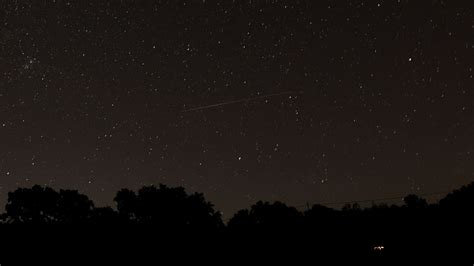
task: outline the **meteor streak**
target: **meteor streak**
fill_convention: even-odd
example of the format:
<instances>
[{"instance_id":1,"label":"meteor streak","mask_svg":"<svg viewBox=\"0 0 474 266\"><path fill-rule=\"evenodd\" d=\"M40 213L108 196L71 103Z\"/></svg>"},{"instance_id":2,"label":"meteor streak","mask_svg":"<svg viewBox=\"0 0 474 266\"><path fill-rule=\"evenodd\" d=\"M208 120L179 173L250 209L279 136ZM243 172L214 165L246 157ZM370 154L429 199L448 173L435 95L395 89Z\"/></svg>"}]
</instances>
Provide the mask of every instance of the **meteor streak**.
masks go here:
<instances>
[{"instance_id":1,"label":"meteor streak","mask_svg":"<svg viewBox=\"0 0 474 266\"><path fill-rule=\"evenodd\" d=\"M192 108L183 110L182 112L191 112L201 110L209 109L227 105L256 100L279 96L284 95L295 93L294 91L285 91L287 92L282 92L278 93L263 95L249 98L231 101L225 102L209 105Z\"/></svg>"}]
</instances>

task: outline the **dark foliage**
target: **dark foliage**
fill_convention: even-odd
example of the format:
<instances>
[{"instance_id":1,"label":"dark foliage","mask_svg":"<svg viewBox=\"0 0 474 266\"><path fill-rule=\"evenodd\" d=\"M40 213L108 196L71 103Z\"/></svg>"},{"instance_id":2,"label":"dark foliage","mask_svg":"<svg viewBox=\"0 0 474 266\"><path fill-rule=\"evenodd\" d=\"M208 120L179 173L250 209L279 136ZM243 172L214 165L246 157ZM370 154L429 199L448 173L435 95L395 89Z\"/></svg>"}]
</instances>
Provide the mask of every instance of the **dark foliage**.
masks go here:
<instances>
[{"instance_id":1,"label":"dark foliage","mask_svg":"<svg viewBox=\"0 0 474 266\"><path fill-rule=\"evenodd\" d=\"M474 235L472 229L474 209L474 182L450 193L437 204L428 204L426 200L416 195L409 195L404 198L404 205L400 206L381 204L362 209L358 204L348 204L339 210L316 204L302 212L281 202L272 203L259 201L248 209L240 210L224 226L219 212L199 193L187 194L183 188L171 188L164 185L143 187L136 192L126 189L120 190L115 196L116 210L109 207L96 207L88 197L73 190L55 190L45 187L20 188L8 194L8 201L1 219L0 234L10 248L15 241L24 246L24 239L29 239L29 243L36 243L36 247L46 243L60 249L62 244L81 239L97 249L107 246L126 253L132 250L146 250L158 244L158 239L164 243L179 242L178 246L189 245L197 248L199 241L212 239L215 253L217 249L223 254L230 254L234 250L245 248L250 254L265 255L276 257L295 252L310 252L326 258L362 258L381 259L414 256L419 258L428 257L450 257L455 256L469 258L474 246L470 241ZM268 248L272 253L264 253L263 248ZM146 243L152 239L151 246Z\"/></svg>"},{"instance_id":2,"label":"dark foliage","mask_svg":"<svg viewBox=\"0 0 474 266\"><path fill-rule=\"evenodd\" d=\"M257 231L279 231L286 230L289 228L297 228L302 222L302 214L296 209L288 206L280 202L271 203L259 201L248 210L242 210L236 213L229 222L228 225L229 229L236 229Z\"/></svg>"},{"instance_id":3,"label":"dark foliage","mask_svg":"<svg viewBox=\"0 0 474 266\"><path fill-rule=\"evenodd\" d=\"M88 197L73 190L61 190L58 192L50 188L36 185L30 189L26 188L20 188L8 194L8 201L5 208L6 210L4 217L6 223L46 224L63 224L86 223L92 219L92 215L94 208L94 204Z\"/></svg>"},{"instance_id":4,"label":"dark foliage","mask_svg":"<svg viewBox=\"0 0 474 266\"><path fill-rule=\"evenodd\" d=\"M136 193L127 189L123 189L118 192L114 200L117 204L118 213L120 218L124 221L133 224L151 225L168 228L189 228L201 230L220 230L223 226L220 214L213 209L213 205L205 200L203 195L198 193L187 195L183 187L171 188L161 184L158 188L151 186L142 188Z\"/></svg>"}]
</instances>

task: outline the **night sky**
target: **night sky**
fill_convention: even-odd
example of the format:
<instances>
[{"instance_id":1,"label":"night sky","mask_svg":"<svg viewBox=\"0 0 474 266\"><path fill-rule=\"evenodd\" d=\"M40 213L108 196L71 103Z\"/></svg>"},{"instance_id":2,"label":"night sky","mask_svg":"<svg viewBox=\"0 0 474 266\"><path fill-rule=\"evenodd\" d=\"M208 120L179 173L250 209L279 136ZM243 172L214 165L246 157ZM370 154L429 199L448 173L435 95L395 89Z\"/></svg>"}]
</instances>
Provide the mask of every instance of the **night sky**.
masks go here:
<instances>
[{"instance_id":1,"label":"night sky","mask_svg":"<svg viewBox=\"0 0 474 266\"><path fill-rule=\"evenodd\" d=\"M292 205L402 196L411 193L423 194L454 189L474 179L474 22L471 1L412 0L384 1L309 1L248 0L236 1L79 1L51 0L47 1L7 0L0 2L0 205L4 206L8 191L37 184L76 189L90 196L99 206L110 205L117 190L161 183L203 193L226 216L259 200L280 200Z\"/></svg>"}]
</instances>

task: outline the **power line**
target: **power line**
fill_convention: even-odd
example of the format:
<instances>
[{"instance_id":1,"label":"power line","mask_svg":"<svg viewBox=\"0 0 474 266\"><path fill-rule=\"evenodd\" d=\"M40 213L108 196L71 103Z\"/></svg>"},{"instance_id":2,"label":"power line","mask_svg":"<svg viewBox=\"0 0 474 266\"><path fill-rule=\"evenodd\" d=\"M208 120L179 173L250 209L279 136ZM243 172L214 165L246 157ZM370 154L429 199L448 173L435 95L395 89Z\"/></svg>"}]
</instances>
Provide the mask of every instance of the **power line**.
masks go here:
<instances>
[{"instance_id":1,"label":"power line","mask_svg":"<svg viewBox=\"0 0 474 266\"><path fill-rule=\"evenodd\" d=\"M356 203L377 202L383 201L398 200L403 200L406 195L404 196L393 197L377 198L360 200L346 201L326 202L324 202L309 204L311 206L316 204L323 205L338 205ZM417 196L432 196L451 193L450 192L452 191L439 191L441 192L437 192L427 193L417 194ZM296 208L307 207L309 203L304 203L306 204L302 204L294 206Z\"/></svg>"},{"instance_id":2,"label":"power line","mask_svg":"<svg viewBox=\"0 0 474 266\"><path fill-rule=\"evenodd\" d=\"M367 199L362 200L344 201L328 202L308 203L292 206L297 209L304 207L308 208L309 210L311 206L317 205L315 204L322 205L339 205L355 203L376 202L384 201L397 200L402 200L407 196L405 195L406 196L390 197L381 198ZM427 197L430 196L433 196L451 193L453 191L440 191L438 192L425 193L417 194L417 196ZM230 221L231 217L226 219L225 220L226 223Z\"/></svg>"}]
</instances>

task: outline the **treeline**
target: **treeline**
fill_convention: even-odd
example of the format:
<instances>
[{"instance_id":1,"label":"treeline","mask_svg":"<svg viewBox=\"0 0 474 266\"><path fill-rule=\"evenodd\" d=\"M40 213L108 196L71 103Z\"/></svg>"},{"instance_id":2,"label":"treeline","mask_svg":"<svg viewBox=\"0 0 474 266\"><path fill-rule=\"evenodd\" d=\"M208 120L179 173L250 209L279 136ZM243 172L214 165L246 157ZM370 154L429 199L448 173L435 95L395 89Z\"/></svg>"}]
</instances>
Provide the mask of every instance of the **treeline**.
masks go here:
<instances>
[{"instance_id":1,"label":"treeline","mask_svg":"<svg viewBox=\"0 0 474 266\"><path fill-rule=\"evenodd\" d=\"M117 192L114 201L117 208L105 207L96 207L92 200L75 190L62 190L57 191L51 188L37 185L30 188L19 188L9 193L4 213L0 215L0 223L5 224L17 224L38 225L45 224L74 225L113 224L136 225L151 225L195 228L201 230L216 230L221 231L226 227L234 230L253 229L264 230L277 227L282 228L299 226L306 223L319 223L328 219L358 216L371 216L375 218L381 214L385 216L410 214L419 215L430 213L449 213L449 215L467 215L474 211L474 182L450 193L435 204L428 204L425 199L413 194L403 197L404 202L403 206L382 204L375 204L368 208L361 208L357 203L347 204L340 210L333 209L322 205L316 204L302 212L295 208L278 201L272 203L259 201L248 209L241 210L234 214L226 226L223 221L220 212L214 209L214 205L205 199L202 193L187 194L183 187L171 187L161 184L157 187L153 186L144 186L136 192L128 189L123 189Z\"/></svg>"},{"instance_id":2,"label":"treeline","mask_svg":"<svg viewBox=\"0 0 474 266\"><path fill-rule=\"evenodd\" d=\"M291 248L296 246L324 254L345 254L375 256L396 256L396 254L454 254L463 255L470 254L474 247L472 243L474 219L474 182L448 194L437 203L428 204L426 200L415 195L407 195L402 206L379 204L364 209L356 204L349 204L339 210L316 204L303 212L281 202L257 202L248 209L240 210L225 224L219 211L199 193L189 194L181 187L172 188L164 185L143 187L136 192L128 189L119 190L114 199L117 208L105 207L96 207L88 197L75 190L57 190L36 185L31 188L21 188L9 193L4 212L1 216L0 235L16 240L20 231L27 239L32 232L36 239L46 241L49 233L37 233L54 231L58 235L57 228L63 228L60 234L66 233L61 239L67 241L82 236L71 233L71 229L83 233L82 228L94 228L94 234L87 235L88 239L98 239L100 232L107 232L99 238L109 244L115 241L126 241L130 243L138 243L147 236L162 237L167 234L184 235L217 236L218 240L228 243L246 242L249 247L280 245L280 247Z\"/></svg>"}]
</instances>

